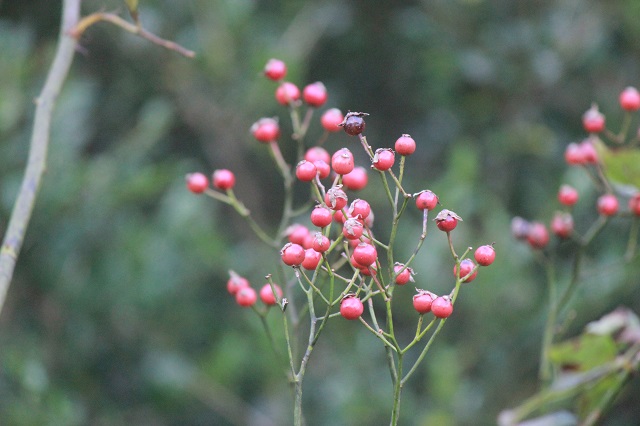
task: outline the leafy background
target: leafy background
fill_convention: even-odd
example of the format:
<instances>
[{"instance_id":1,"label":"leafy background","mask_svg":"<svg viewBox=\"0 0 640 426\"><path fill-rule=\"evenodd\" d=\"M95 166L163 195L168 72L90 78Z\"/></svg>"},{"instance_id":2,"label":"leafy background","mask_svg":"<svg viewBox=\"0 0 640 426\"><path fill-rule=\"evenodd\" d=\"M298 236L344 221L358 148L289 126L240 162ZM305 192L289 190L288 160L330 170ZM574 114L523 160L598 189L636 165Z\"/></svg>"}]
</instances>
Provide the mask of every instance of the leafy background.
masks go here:
<instances>
[{"instance_id":1,"label":"leafy background","mask_svg":"<svg viewBox=\"0 0 640 426\"><path fill-rule=\"evenodd\" d=\"M511 240L508 221L515 215L546 221L557 207L555 191L565 180L585 187L581 174L566 168L562 156L565 145L582 137L580 115L596 100L614 129L621 120L616 96L626 85L640 85L640 5L635 0L514 2L509 0L405 1L192 1L144 0L140 17L147 28L198 52L196 60L187 60L102 23L87 31L56 110L49 167L0 323L0 423L9 425L216 424L280 425L290 422L289 391L272 359L257 318L234 305L223 287L230 267L249 277L256 288L275 261L228 208L184 190L184 174L226 167L237 172L237 193L262 223L270 223L279 215L280 183L265 151L251 139L248 129L258 117L279 115L286 124L286 113L273 101L274 86L259 74L266 60L275 56L289 63L288 79L301 85L321 79L330 91L329 106L368 112L367 137L374 147L390 146L401 133L411 133L420 146L407 164L411 189L431 188L466 221L454 234L459 246L496 242L498 261L463 290L456 312L403 396L403 423L451 425L494 424L498 411L517 404L536 390L537 359L545 310L544 280L528 249ZM61 3L47 0L0 1L0 230L6 225L25 165L34 99L42 85L56 44ZM390 412L391 387L379 342L356 324L333 321L314 354L305 383L308 425L377 424ZM582 289L576 297L573 332L621 304L640 312L639 262L622 263L627 222L612 222L588 255ZM442 235L430 235L417 270L418 285L438 292L450 288L450 264ZM633 424L640 386L635 379L605 421L612 425ZM126 10L117 0L86 0L82 11ZM420 218L413 213L402 230L402 239L414 242ZM376 204L382 194L371 184L361 195ZM332 150L355 141L338 134L327 145ZM415 316L408 307L399 322L410 330ZM589 220L590 194L586 194L583 220ZM377 213L378 224L384 229L384 213Z\"/></svg>"}]
</instances>

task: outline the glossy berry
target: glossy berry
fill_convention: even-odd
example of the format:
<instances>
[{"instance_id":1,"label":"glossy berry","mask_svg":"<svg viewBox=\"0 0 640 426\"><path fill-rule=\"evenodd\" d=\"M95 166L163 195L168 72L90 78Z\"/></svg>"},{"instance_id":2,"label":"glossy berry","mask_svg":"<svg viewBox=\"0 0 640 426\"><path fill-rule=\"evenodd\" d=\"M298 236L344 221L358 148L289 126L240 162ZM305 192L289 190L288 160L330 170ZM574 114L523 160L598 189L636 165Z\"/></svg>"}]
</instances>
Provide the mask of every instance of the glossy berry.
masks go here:
<instances>
[{"instance_id":1,"label":"glossy berry","mask_svg":"<svg viewBox=\"0 0 640 426\"><path fill-rule=\"evenodd\" d=\"M301 264L304 269L308 270L315 270L322 258L322 254L312 248L308 248L310 249L305 250L305 258Z\"/></svg>"},{"instance_id":2,"label":"glossy berry","mask_svg":"<svg viewBox=\"0 0 640 426\"><path fill-rule=\"evenodd\" d=\"M274 81L277 81L282 79L286 76L287 70L286 64L281 60L273 58L266 62L264 70L264 75L268 78Z\"/></svg>"},{"instance_id":3,"label":"glossy berry","mask_svg":"<svg viewBox=\"0 0 640 426\"><path fill-rule=\"evenodd\" d=\"M370 205L367 201L360 199L354 199L351 204L348 211L349 216L353 218L357 218L366 219L369 215L371 213L371 209Z\"/></svg>"},{"instance_id":4,"label":"glossy berry","mask_svg":"<svg viewBox=\"0 0 640 426\"><path fill-rule=\"evenodd\" d=\"M284 231L287 236L289 242L303 246L305 240L310 233L309 229L305 226L299 223L295 223L290 226Z\"/></svg>"},{"instance_id":5,"label":"glossy berry","mask_svg":"<svg viewBox=\"0 0 640 426\"><path fill-rule=\"evenodd\" d=\"M305 249L301 245L292 243L288 243L281 249L281 256L282 260L286 265L291 266L299 266L304 261L305 255Z\"/></svg>"},{"instance_id":6,"label":"glossy berry","mask_svg":"<svg viewBox=\"0 0 640 426\"><path fill-rule=\"evenodd\" d=\"M474 253L474 258L479 265L484 266L489 266L494 262L496 253L493 245L485 245L478 247Z\"/></svg>"},{"instance_id":7,"label":"glossy berry","mask_svg":"<svg viewBox=\"0 0 640 426\"><path fill-rule=\"evenodd\" d=\"M540 249L544 248L548 244L550 237L547 229L543 223L537 222L533 222L528 224L527 230L526 239L530 246L535 249Z\"/></svg>"},{"instance_id":8,"label":"glossy berry","mask_svg":"<svg viewBox=\"0 0 640 426\"><path fill-rule=\"evenodd\" d=\"M416 207L421 210L426 210L431 211L437 206L438 202L438 198L436 194L429 190L424 190L414 195Z\"/></svg>"},{"instance_id":9,"label":"glossy berry","mask_svg":"<svg viewBox=\"0 0 640 426\"><path fill-rule=\"evenodd\" d=\"M636 216L640 216L640 192L638 192L631 196L630 200L629 198L628 206L631 213Z\"/></svg>"},{"instance_id":10,"label":"glossy berry","mask_svg":"<svg viewBox=\"0 0 640 426\"><path fill-rule=\"evenodd\" d=\"M435 317L443 319L448 317L452 314L453 310L453 304L448 296L441 296L434 299L431 305L431 310Z\"/></svg>"},{"instance_id":11,"label":"glossy berry","mask_svg":"<svg viewBox=\"0 0 640 426\"><path fill-rule=\"evenodd\" d=\"M558 201L562 204L566 206L571 206L575 205L578 201L579 197L578 191L570 185L564 184L560 188L558 192Z\"/></svg>"},{"instance_id":12,"label":"glossy berry","mask_svg":"<svg viewBox=\"0 0 640 426\"><path fill-rule=\"evenodd\" d=\"M291 105L300 99L301 94L299 88L294 84L290 82L282 82L277 88L275 93L275 97L278 103L285 106Z\"/></svg>"},{"instance_id":13,"label":"glossy berry","mask_svg":"<svg viewBox=\"0 0 640 426\"><path fill-rule=\"evenodd\" d=\"M317 161L323 161L328 164L331 160L330 154L323 147L315 146L310 148L305 152L304 159L313 163Z\"/></svg>"},{"instance_id":14,"label":"glossy berry","mask_svg":"<svg viewBox=\"0 0 640 426\"><path fill-rule=\"evenodd\" d=\"M312 163L316 166L316 168L317 172L320 179L324 179L328 177L331 173L331 169L328 163L322 160L317 160Z\"/></svg>"},{"instance_id":15,"label":"glossy berry","mask_svg":"<svg viewBox=\"0 0 640 426\"><path fill-rule=\"evenodd\" d=\"M465 278L468 274L469 276L461 282L468 283L472 281L476 278L478 270L477 269L470 275L471 271L477 266L472 260L468 259L463 259L460 263L460 278ZM456 278L458 277L458 272L457 265L454 265L453 273Z\"/></svg>"},{"instance_id":16,"label":"glossy berry","mask_svg":"<svg viewBox=\"0 0 640 426\"><path fill-rule=\"evenodd\" d=\"M331 108L323 113L321 117L321 124L324 129L329 132L336 132L342 130L340 125L343 121L344 117L341 111L337 108Z\"/></svg>"},{"instance_id":17,"label":"glossy berry","mask_svg":"<svg viewBox=\"0 0 640 426\"><path fill-rule=\"evenodd\" d=\"M417 294L413 296L413 304L414 308L418 313L423 314L429 313L432 309L432 303L437 297L436 295L430 292L422 290L420 290Z\"/></svg>"},{"instance_id":18,"label":"glossy berry","mask_svg":"<svg viewBox=\"0 0 640 426\"><path fill-rule=\"evenodd\" d=\"M235 295L241 288L245 287L249 287L250 285L249 281L245 278L241 276L234 271L230 270L229 273L230 276L227 282L227 290L231 295Z\"/></svg>"},{"instance_id":19,"label":"glossy berry","mask_svg":"<svg viewBox=\"0 0 640 426\"><path fill-rule=\"evenodd\" d=\"M356 191L364 189L368 183L368 179L367 170L361 166L357 166L350 172L342 176L342 182L345 187L351 190Z\"/></svg>"},{"instance_id":20,"label":"glossy berry","mask_svg":"<svg viewBox=\"0 0 640 426\"><path fill-rule=\"evenodd\" d=\"M322 233L318 232L313 236L311 248L319 253L323 253L330 248L331 242L328 237L324 236Z\"/></svg>"},{"instance_id":21,"label":"glossy berry","mask_svg":"<svg viewBox=\"0 0 640 426\"><path fill-rule=\"evenodd\" d=\"M265 305L275 305L277 301L272 288L270 284L266 283L261 289L259 294L262 301ZM275 283L273 288L274 288L277 295L278 300L282 298L283 294L282 289Z\"/></svg>"},{"instance_id":22,"label":"glossy berry","mask_svg":"<svg viewBox=\"0 0 640 426\"><path fill-rule=\"evenodd\" d=\"M219 169L214 171L212 178L213 186L220 190L225 190L232 189L235 184L235 175L230 170L224 169Z\"/></svg>"},{"instance_id":23,"label":"glossy berry","mask_svg":"<svg viewBox=\"0 0 640 426\"><path fill-rule=\"evenodd\" d=\"M342 232L344 237L350 240L357 240L362 236L364 229L362 222L360 220L353 218L348 218L344 223Z\"/></svg>"},{"instance_id":24,"label":"glossy berry","mask_svg":"<svg viewBox=\"0 0 640 426\"><path fill-rule=\"evenodd\" d=\"M598 198L597 203L597 209L600 214L604 216L611 216L615 215L618 211L619 207L619 203L617 197L612 194L604 194Z\"/></svg>"},{"instance_id":25,"label":"glossy berry","mask_svg":"<svg viewBox=\"0 0 640 426\"><path fill-rule=\"evenodd\" d=\"M394 151L388 148L381 148L376 150L375 154L372 160L372 164L377 170L384 171L388 170L394 165L395 159L395 155Z\"/></svg>"},{"instance_id":26,"label":"glossy berry","mask_svg":"<svg viewBox=\"0 0 640 426\"><path fill-rule=\"evenodd\" d=\"M340 186L333 186L326 192L325 197L325 204L333 210L341 210L347 205L348 199L346 193L342 190Z\"/></svg>"},{"instance_id":27,"label":"glossy berry","mask_svg":"<svg viewBox=\"0 0 640 426\"><path fill-rule=\"evenodd\" d=\"M359 243L353 251L353 256L355 261L359 264L364 266L368 266L372 264L376 261L377 257L377 252L374 246L370 244L366 243Z\"/></svg>"},{"instance_id":28,"label":"glossy berry","mask_svg":"<svg viewBox=\"0 0 640 426\"><path fill-rule=\"evenodd\" d=\"M439 229L445 232L449 232L453 230L457 225L458 221L462 221L462 219L455 213L449 210L445 209L439 213L434 220L436 224Z\"/></svg>"},{"instance_id":29,"label":"glossy berry","mask_svg":"<svg viewBox=\"0 0 640 426\"><path fill-rule=\"evenodd\" d=\"M636 111L640 109L640 94L635 87L627 87L620 93L619 100L621 108L627 111Z\"/></svg>"},{"instance_id":30,"label":"glossy berry","mask_svg":"<svg viewBox=\"0 0 640 426\"><path fill-rule=\"evenodd\" d=\"M244 307L249 307L255 304L257 300L257 293L253 288L249 287L241 287L235 295L237 304Z\"/></svg>"},{"instance_id":31,"label":"glossy berry","mask_svg":"<svg viewBox=\"0 0 640 426\"><path fill-rule=\"evenodd\" d=\"M186 176L186 183L188 190L193 193L198 194L203 193L207 189L209 185L209 181L206 175L201 173L197 172L195 173L191 173Z\"/></svg>"},{"instance_id":32,"label":"glossy berry","mask_svg":"<svg viewBox=\"0 0 640 426\"><path fill-rule=\"evenodd\" d=\"M313 107L321 107L326 101L328 96L326 88L324 84L320 82L316 82L308 85L303 89L303 94L302 94L304 102Z\"/></svg>"},{"instance_id":33,"label":"glossy berry","mask_svg":"<svg viewBox=\"0 0 640 426\"><path fill-rule=\"evenodd\" d=\"M266 143L276 141L280 135L280 130L279 125L277 120L272 118L262 118L254 123L251 128L251 132L256 140Z\"/></svg>"},{"instance_id":34,"label":"glossy berry","mask_svg":"<svg viewBox=\"0 0 640 426\"><path fill-rule=\"evenodd\" d=\"M349 294L344 297L341 302L340 309L340 313L345 319L352 320L358 319L362 314L364 310L363 304L357 296Z\"/></svg>"},{"instance_id":35,"label":"glossy berry","mask_svg":"<svg viewBox=\"0 0 640 426\"><path fill-rule=\"evenodd\" d=\"M584 113L582 117L583 126L586 131L590 133L598 133L602 132L605 128L605 116L599 112L597 105L594 104L591 108Z\"/></svg>"},{"instance_id":36,"label":"glossy berry","mask_svg":"<svg viewBox=\"0 0 640 426\"><path fill-rule=\"evenodd\" d=\"M411 136L407 134L403 134L401 137L396 140L395 145L395 151L399 154L403 156L407 156L413 154L416 149L416 142Z\"/></svg>"},{"instance_id":37,"label":"glossy berry","mask_svg":"<svg viewBox=\"0 0 640 426\"><path fill-rule=\"evenodd\" d=\"M347 148L341 148L333 154L331 162L331 166L334 171L340 175L344 175L350 173L355 168L354 161L354 157L351 151Z\"/></svg>"},{"instance_id":38,"label":"glossy berry","mask_svg":"<svg viewBox=\"0 0 640 426\"><path fill-rule=\"evenodd\" d=\"M405 269L405 265L397 262L394 266L394 273L396 274L395 279L395 283L399 285L403 285L409 282L413 282L413 270L407 266Z\"/></svg>"},{"instance_id":39,"label":"glossy berry","mask_svg":"<svg viewBox=\"0 0 640 426\"><path fill-rule=\"evenodd\" d=\"M344 119L340 124L343 128L346 133L351 136L356 136L360 134L364 131L366 126L365 122L364 117L368 115L367 113L353 112L348 112Z\"/></svg>"},{"instance_id":40,"label":"glossy berry","mask_svg":"<svg viewBox=\"0 0 640 426\"><path fill-rule=\"evenodd\" d=\"M553 217L551 223L551 230L554 234L560 238L565 239L570 237L573 232L574 228L574 224L573 217L570 213L566 212L556 212Z\"/></svg>"},{"instance_id":41,"label":"glossy berry","mask_svg":"<svg viewBox=\"0 0 640 426\"><path fill-rule=\"evenodd\" d=\"M302 160L297 164L296 169L296 177L301 181L305 182L309 182L314 180L317 174L317 169L315 165L311 162L306 160Z\"/></svg>"},{"instance_id":42,"label":"glossy berry","mask_svg":"<svg viewBox=\"0 0 640 426\"><path fill-rule=\"evenodd\" d=\"M333 215L331 210L321 205L317 205L312 211L310 215L311 222L318 227L323 228L331 224L332 219Z\"/></svg>"}]
</instances>

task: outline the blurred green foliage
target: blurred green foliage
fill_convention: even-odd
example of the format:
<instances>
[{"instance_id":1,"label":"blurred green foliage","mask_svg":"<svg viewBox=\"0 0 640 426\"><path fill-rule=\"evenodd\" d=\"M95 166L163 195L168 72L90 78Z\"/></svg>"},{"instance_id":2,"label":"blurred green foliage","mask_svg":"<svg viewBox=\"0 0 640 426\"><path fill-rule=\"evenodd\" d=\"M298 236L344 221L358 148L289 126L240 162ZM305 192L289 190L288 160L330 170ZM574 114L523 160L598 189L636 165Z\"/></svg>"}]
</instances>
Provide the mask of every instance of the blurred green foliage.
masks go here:
<instances>
[{"instance_id":1,"label":"blurred green foliage","mask_svg":"<svg viewBox=\"0 0 640 426\"><path fill-rule=\"evenodd\" d=\"M465 220L454 236L460 245L496 242L497 262L463 290L458 305L421 371L409 383L402 400L404 425L494 424L497 413L536 392L538 354L545 311L544 281L527 248L510 240L509 221L515 215L546 220L557 207L554 194L562 181L579 182L584 177L565 167L562 156L565 144L582 137L580 115L596 100L611 125L622 120L616 96L627 85L640 85L640 6L635 0L595 1L352 1L190 1L146 0L140 3L140 20L150 30L198 52L196 60L188 60L103 23L88 29L56 110L48 171L0 322L0 425L216 424L282 425L290 421L290 395L254 315L235 306L224 288L228 268L248 276L257 288L275 260L230 209L184 190L184 174L230 167L238 177L236 192L263 225L279 216L280 183L265 151L252 140L247 129L258 117L280 115L286 133L286 114L273 100L273 86L259 74L266 60L275 56L289 63L289 80L303 84L321 79L329 89L329 106L368 112L367 137L374 147L390 146L401 133L409 133L419 142L418 152L407 161L407 178L416 189L430 188ZM60 3L47 0L0 1L0 230L4 230L22 176L33 113L33 100L45 78L58 32ZM308 425L379 424L390 412L391 387L380 343L357 325L333 321L315 350L305 382ZM639 313L638 262L623 265L625 221L613 221L588 254L582 290L578 293L573 331L622 303ZM431 234L416 269L418 286L439 291L450 287L451 269L444 237ZM640 388L635 380L606 424L634 424ZM122 1L86 0L83 12L124 9ZM418 213L400 229L404 240L415 241L419 226ZM338 134L327 145L333 150L353 140ZM413 327L414 315L408 307L398 326ZM375 204L381 196L372 185L361 194ZM384 214L376 212L379 226L384 229Z\"/></svg>"}]
</instances>

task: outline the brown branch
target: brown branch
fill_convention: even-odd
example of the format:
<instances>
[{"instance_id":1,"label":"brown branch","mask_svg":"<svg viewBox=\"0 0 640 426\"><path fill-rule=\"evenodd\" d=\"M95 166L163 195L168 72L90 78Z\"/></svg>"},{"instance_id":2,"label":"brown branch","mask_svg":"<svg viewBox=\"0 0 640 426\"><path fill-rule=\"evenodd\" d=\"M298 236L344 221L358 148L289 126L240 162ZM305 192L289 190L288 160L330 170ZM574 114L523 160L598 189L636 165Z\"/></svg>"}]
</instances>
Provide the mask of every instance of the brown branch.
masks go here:
<instances>
[{"instance_id":1,"label":"brown branch","mask_svg":"<svg viewBox=\"0 0 640 426\"><path fill-rule=\"evenodd\" d=\"M19 193L13 209L0 251L0 312L1 312L12 277L17 259L24 241L25 234L29 223L43 174L46 168L46 163L50 134L51 121L54 107L73 60L77 41L68 35L68 31L76 25L79 19L81 0L64 0L63 5L62 21L58 47L44 86L39 97L35 99L36 109L27 165Z\"/></svg>"}]
</instances>

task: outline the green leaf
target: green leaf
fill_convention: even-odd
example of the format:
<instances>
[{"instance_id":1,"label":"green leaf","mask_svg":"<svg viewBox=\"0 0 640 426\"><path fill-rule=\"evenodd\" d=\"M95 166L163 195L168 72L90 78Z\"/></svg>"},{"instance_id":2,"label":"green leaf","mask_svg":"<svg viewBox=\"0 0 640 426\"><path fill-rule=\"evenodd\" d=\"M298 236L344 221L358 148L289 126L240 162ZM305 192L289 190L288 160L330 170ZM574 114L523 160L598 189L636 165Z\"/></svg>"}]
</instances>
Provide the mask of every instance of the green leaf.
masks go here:
<instances>
[{"instance_id":1,"label":"green leaf","mask_svg":"<svg viewBox=\"0 0 640 426\"><path fill-rule=\"evenodd\" d=\"M593 142L600 159L603 165L605 176L613 183L626 186L633 186L636 190L640 189L640 148L634 147L626 147L612 148L607 146L599 138L594 138Z\"/></svg>"}]
</instances>

